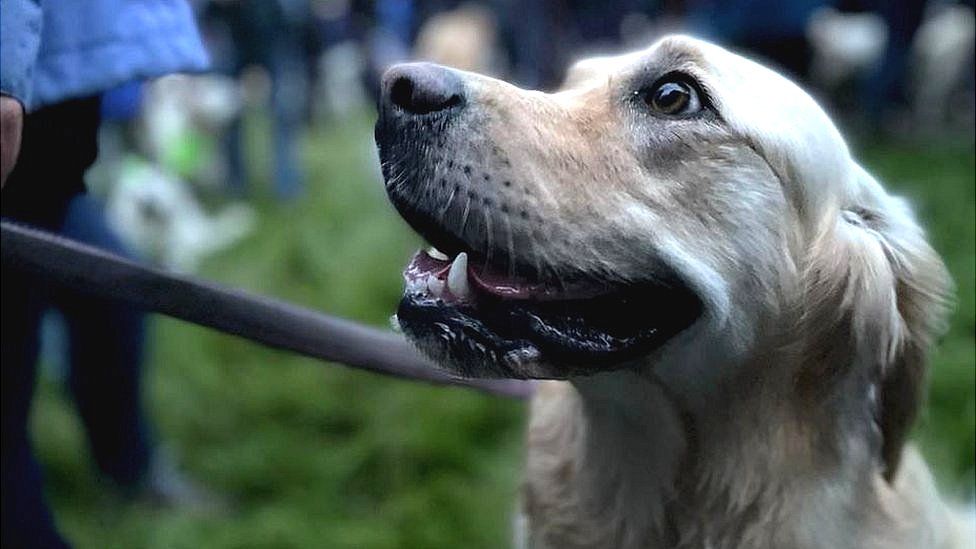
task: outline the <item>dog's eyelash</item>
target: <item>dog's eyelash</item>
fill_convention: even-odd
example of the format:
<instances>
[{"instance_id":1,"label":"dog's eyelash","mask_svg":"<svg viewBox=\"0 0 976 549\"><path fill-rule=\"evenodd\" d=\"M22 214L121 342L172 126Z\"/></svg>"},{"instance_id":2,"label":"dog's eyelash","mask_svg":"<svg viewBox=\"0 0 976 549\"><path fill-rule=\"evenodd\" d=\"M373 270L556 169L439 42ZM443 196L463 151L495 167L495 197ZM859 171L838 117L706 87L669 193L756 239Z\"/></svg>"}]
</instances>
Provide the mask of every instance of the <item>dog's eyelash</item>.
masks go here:
<instances>
[{"instance_id":1,"label":"dog's eyelash","mask_svg":"<svg viewBox=\"0 0 976 549\"><path fill-rule=\"evenodd\" d=\"M677 70L673 70L664 73L656 78L648 85L640 86L631 93L634 98L641 98L652 92L662 85L668 82L681 82L692 88L697 95L700 107L695 113L690 113L686 116L680 118L693 118L702 113L708 113L717 114L714 107L711 94L707 88L702 84L698 78L687 72Z\"/></svg>"}]
</instances>

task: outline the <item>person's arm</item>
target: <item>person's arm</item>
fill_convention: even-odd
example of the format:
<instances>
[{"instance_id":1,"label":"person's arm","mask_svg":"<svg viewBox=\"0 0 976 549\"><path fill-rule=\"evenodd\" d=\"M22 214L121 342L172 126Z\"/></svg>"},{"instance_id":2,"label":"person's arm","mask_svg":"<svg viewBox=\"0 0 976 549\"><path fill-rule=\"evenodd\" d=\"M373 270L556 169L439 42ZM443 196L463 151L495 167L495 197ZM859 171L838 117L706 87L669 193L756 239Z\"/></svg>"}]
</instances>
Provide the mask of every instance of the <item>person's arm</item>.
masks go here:
<instances>
[{"instance_id":1,"label":"person's arm","mask_svg":"<svg viewBox=\"0 0 976 549\"><path fill-rule=\"evenodd\" d=\"M0 187L4 184L16 161L19 152L25 105L29 103L32 84L33 68L36 62L39 47L43 18L39 0L3 0L0 4L0 94Z\"/></svg>"}]
</instances>

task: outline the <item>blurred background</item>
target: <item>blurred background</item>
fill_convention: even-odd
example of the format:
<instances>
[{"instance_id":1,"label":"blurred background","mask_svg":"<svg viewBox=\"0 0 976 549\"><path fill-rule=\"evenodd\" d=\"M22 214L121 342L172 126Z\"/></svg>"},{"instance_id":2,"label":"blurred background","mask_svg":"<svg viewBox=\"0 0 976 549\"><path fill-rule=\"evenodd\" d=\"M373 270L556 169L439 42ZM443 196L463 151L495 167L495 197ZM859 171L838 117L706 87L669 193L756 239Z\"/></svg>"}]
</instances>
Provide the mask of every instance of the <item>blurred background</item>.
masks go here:
<instances>
[{"instance_id":1,"label":"blurred background","mask_svg":"<svg viewBox=\"0 0 976 549\"><path fill-rule=\"evenodd\" d=\"M762 59L802 82L826 107L849 138L857 157L893 190L910 197L957 282L958 298L950 329L935 351L929 402L914 435L948 495L969 500L974 497L976 205L974 153L974 2L925 1L707 0L502 0L460 3L448 0L213 0L193 4L213 62L213 73L130 83L104 95L100 160L88 179L93 191L75 207L76 216L98 216L126 250L147 262L383 327L401 296L401 269L419 243L384 197L372 135L376 87L383 68L396 61L426 59L506 78L525 88L556 89L569 63L578 57L644 47L666 32L690 32ZM152 498L119 493L96 471L84 431L64 390L66 322L53 312L44 326L43 374L31 427L60 529L80 547L507 547L520 467L524 405L463 390L428 387L310 361L164 318L149 318L145 335L144 386L148 426L167 467L153 469L161 487Z\"/></svg>"}]
</instances>

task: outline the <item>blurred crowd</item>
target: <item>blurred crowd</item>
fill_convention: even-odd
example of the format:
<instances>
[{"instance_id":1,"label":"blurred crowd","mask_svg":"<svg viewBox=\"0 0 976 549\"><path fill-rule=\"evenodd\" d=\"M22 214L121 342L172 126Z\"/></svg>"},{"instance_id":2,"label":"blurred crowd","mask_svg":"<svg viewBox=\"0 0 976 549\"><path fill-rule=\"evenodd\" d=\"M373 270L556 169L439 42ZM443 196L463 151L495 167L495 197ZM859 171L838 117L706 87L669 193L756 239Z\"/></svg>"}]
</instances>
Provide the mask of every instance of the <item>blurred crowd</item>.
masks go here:
<instances>
[{"instance_id":1,"label":"blurred crowd","mask_svg":"<svg viewBox=\"0 0 976 549\"><path fill-rule=\"evenodd\" d=\"M394 62L422 59L502 77L524 87L554 90L574 57L645 47L664 33L687 32L751 54L800 80L850 126L870 135L963 135L972 140L974 121L974 1L918 0L607 0L599 3L576 0L195 0L189 3L211 63L208 71L200 61L139 73L69 107L95 121L100 161L85 179L91 193L74 195L50 228L90 244L172 270L193 273L207 256L243 238L255 225L254 201L270 198L284 206L302 198L307 184L301 144L309 127L340 123L369 111L383 70ZM98 466L122 487L137 487L178 503L216 500L161 458L139 411L140 371L145 334L142 312L54 291L30 306L33 324L25 323L24 341L37 343L29 330L40 325L40 310L48 311L41 351L62 368L85 420ZM12 504L31 521L44 514L36 479L28 481L16 495L8 479L8 430L22 439L34 370L8 384L8 353L4 348L4 530ZM249 153L256 138L269 158L267 174L255 173ZM4 216L21 220L15 183L4 191ZM28 116L24 140L44 116L65 116L48 107ZM32 156L26 140L18 168L24 178ZM25 344L20 360L29 364L38 351ZM8 413L8 389L24 405ZM22 293L4 286L4 324L8 323L7 296ZM37 473L27 448L22 465ZM82 176L94 157L77 160ZM60 174L43 172L46 155L36 167L48 179ZM35 498L36 516L23 498Z\"/></svg>"},{"instance_id":2,"label":"blurred crowd","mask_svg":"<svg viewBox=\"0 0 976 549\"><path fill-rule=\"evenodd\" d=\"M694 34L746 52L781 69L813 91L846 125L869 136L971 135L974 124L974 13L972 0L834 0L613 0L597 3L574 0L491 0L478 2L451 0L198 0L192 3L213 65L207 74L171 76L149 83L130 83L103 95L103 115L111 169L101 180L111 219L129 242L167 268L193 271L201 256L232 243L251 228L253 215L245 204L255 182L268 183L257 191L285 203L300 197L306 182L300 144L304 130L365 112L374 99L383 68L400 61L422 59L502 77L526 88L557 89L568 65L581 56L643 47L670 31ZM253 174L247 151L247 122L255 111L264 113L268 122L261 147L269 153L270 174ZM206 213L193 197L201 195L241 201L226 209Z\"/></svg>"}]
</instances>

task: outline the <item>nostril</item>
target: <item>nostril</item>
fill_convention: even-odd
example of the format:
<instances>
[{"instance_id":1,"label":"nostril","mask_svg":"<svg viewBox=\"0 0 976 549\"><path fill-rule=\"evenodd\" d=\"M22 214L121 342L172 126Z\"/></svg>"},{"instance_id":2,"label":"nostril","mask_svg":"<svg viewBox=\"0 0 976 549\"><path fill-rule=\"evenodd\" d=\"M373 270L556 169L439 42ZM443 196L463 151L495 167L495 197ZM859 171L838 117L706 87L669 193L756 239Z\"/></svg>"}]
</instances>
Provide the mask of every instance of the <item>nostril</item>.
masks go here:
<instances>
[{"instance_id":1,"label":"nostril","mask_svg":"<svg viewBox=\"0 0 976 549\"><path fill-rule=\"evenodd\" d=\"M462 104L462 97L458 94L453 94L449 95L443 94L431 93L431 90L418 88L409 83L401 87L400 93L403 103L397 100L393 95L393 91L391 89L391 99L402 108L415 114L427 114L433 112L446 110L452 107L457 106ZM409 92L402 91L409 88Z\"/></svg>"},{"instance_id":2,"label":"nostril","mask_svg":"<svg viewBox=\"0 0 976 549\"><path fill-rule=\"evenodd\" d=\"M456 106L460 106L462 103L462 96L459 94L452 94L448 99L443 105L443 108L448 108Z\"/></svg>"},{"instance_id":3,"label":"nostril","mask_svg":"<svg viewBox=\"0 0 976 549\"><path fill-rule=\"evenodd\" d=\"M402 108L408 110L412 110L411 107L414 86L412 81L404 75L395 80L390 89L390 98L393 103Z\"/></svg>"},{"instance_id":4,"label":"nostril","mask_svg":"<svg viewBox=\"0 0 976 549\"><path fill-rule=\"evenodd\" d=\"M452 94L445 99L441 99L436 102L437 103L428 105L429 109L427 112L446 110L462 104L462 100L460 94Z\"/></svg>"}]
</instances>

